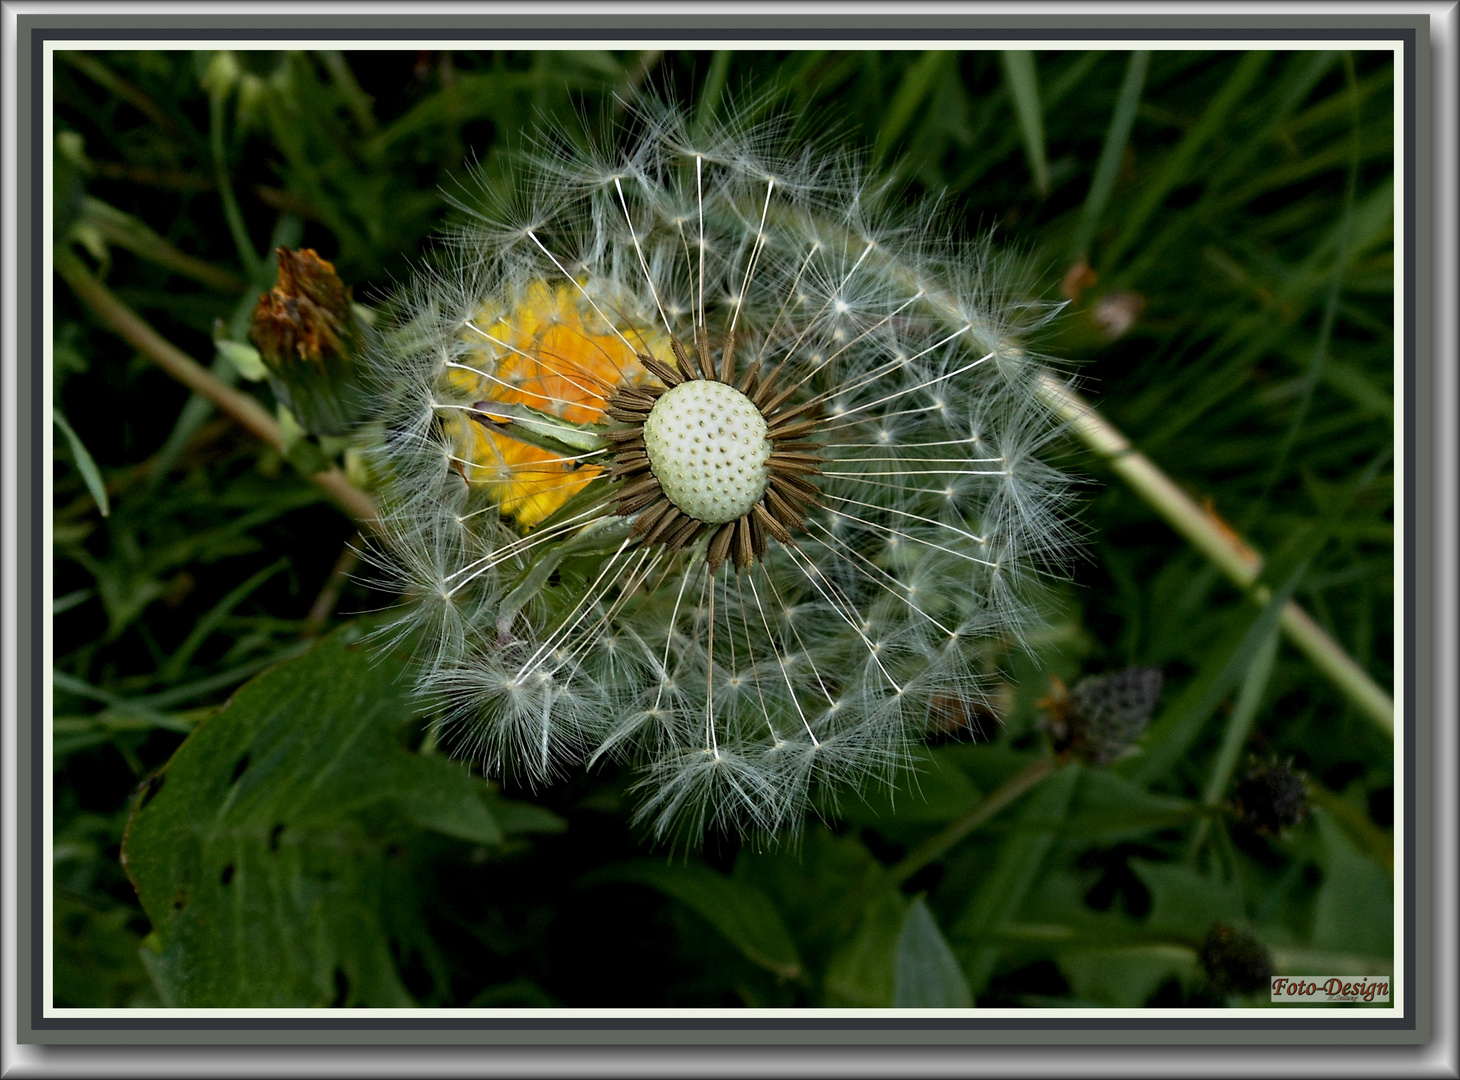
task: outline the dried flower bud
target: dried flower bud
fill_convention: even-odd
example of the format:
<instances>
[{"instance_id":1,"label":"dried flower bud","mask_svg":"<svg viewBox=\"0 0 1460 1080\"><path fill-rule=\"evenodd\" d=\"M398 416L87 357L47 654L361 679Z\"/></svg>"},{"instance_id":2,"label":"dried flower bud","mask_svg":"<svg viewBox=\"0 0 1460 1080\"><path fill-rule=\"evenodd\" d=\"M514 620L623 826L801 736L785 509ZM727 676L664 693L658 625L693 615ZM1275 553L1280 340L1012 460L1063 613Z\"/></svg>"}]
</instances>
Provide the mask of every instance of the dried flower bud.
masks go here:
<instances>
[{"instance_id":1,"label":"dried flower bud","mask_svg":"<svg viewBox=\"0 0 1460 1080\"><path fill-rule=\"evenodd\" d=\"M272 290L260 297L252 317L251 336L270 372L273 389L307 429L316 434L338 435L346 432L357 413L359 393L353 360L360 329L352 310L352 291L342 283L333 266L311 249L296 251L278 247L278 282Z\"/></svg>"},{"instance_id":2,"label":"dried flower bud","mask_svg":"<svg viewBox=\"0 0 1460 1080\"><path fill-rule=\"evenodd\" d=\"M1274 969L1272 957L1266 947L1254 937L1224 924L1217 923L1197 950L1198 962L1215 989L1222 994L1253 994L1269 985Z\"/></svg>"},{"instance_id":3,"label":"dried flower bud","mask_svg":"<svg viewBox=\"0 0 1460 1080\"><path fill-rule=\"evenodd\" d=\"M1109 765L1129 750L1148 725L1161 691L1163 676L1160 668L1136 666L1105 675L1085 677L1066 693L1061 685L1043 703L1048 713L1044 726L1051 734L1057 751L1097 765Z\"/></svg>"},{"instance_id":4,"label":"dried flower bud","mask_svg":"<svg viewBox=\"0 0 1460 1080\"><path fill-rule=\"evenodd\" d=\"M1260 834L1272 835L1298 824L1306 817L1308 807L1304 775L1294 770L1290 761L1254 762L1236 786L1232 802L1240 820Z\"/></svg>"}]
</instances>

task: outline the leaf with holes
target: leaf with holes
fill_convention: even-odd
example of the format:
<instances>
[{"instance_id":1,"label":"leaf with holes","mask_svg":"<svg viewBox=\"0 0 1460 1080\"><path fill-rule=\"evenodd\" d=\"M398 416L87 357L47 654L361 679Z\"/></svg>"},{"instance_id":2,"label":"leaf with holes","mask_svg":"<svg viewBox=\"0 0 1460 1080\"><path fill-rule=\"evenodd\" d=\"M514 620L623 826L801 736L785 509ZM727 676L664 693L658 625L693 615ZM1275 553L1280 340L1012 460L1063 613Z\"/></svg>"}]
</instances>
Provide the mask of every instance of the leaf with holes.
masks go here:
<instances>
[{"instance_id":1,"label":"leaf with holes","mask_svg":"<svg viewBox=\"0 0 1460 1080\"><path fill-rule=\"evenodd\" d=\"M491 807L503 805L487 784L450 760L411 754L397 740L397 731L411 716L394 658L376 658L352 626L331 635L308 653L257 677L191 735L168 764L145 784L128 826L122 859L154 928L142 956L165 1004L176 1007L367 1005L412 1005L392 958L391 944L421 936L417 876L407 870L412 839L422 828L486 846L500 842L504 831ZM533 830L552 822L517 816Z\"/></svg>"}]
</instances>

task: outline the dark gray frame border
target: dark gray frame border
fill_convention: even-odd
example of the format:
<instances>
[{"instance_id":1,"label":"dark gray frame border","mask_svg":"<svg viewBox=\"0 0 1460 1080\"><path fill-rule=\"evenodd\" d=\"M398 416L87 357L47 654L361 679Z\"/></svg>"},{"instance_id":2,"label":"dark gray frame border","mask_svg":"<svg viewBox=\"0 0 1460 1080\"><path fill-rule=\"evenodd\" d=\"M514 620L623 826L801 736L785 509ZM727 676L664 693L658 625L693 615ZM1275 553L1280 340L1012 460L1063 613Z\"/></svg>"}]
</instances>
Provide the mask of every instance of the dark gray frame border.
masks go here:
<instances>
[{"instance_id":1,"label":"dark gray frame border","mask_svg":"<svg viewBox=\"0 0 1460 1080\"><path fill-rule=\"evenodd\" d=\"M1404 225L1411 240L1405 272L1410 322L1414 332L1407 340L1407 447L1411 469L1408 482L1409 534L1416 543L1415 557L1407 564L1406 587L1421 602L1412 613L1410 654L1406 659L1406 678L1409 688L1410 759L1406 762L1407 786L1416 797L1406 808L1411 848L1406 863L1411 873L1422 875L1411 880L1411 894L1416 898L1415 917L1409 920L1406 946L1412 955L1410 1001L1415 1005L1415 1023L1388 1021L1388 1031L1371 1030L1340 1032L1325 1020L1286 1025L1281 1032L1270 1028L1251 1030L1254 1022L1168 1019L1159 1030L1151 1030L1149 1021L1115 1019L1060 1021L1056 1019L1003 1020L980 1022L1000 1029L971 1031L969 1022L821 1019L746 1022L739 1020L650 1020L610 1021L612 1029L602 1030L604 1021L586 1018L537 1021L492 1021L416 1020L409 1025L435 1043L543 1041L545 1037L554 1042L632 1042L640 1044L650 1040L702 1042L718 1033L757 1031L759 1040L778 1044L821 1037L841 1043L868 1043L1025 1042L1035 1030L1042 1042L1127 1042L1138 1033L1148 1041L1186 1045L1205 1040L1195 1032L1207 1031L1206 1039L1227 1044L1231 1038L1215 1034L1219 1031L1246 1030L1252 1036L1292 1034L1290 1041L1339 1042L1411 1042L1428 1037L1428 1023L1420 1024L1429 1002L1412 989L1432 982L1429 954L1417 955L1413 952L1415 924L1430 921L1431 881L1414 856L1420 851L1433 850L1428 820L1417 820L1414 805L1430 778L1417 774L1413 762L1421 749L1432 762L1427 734L1414 728L1415 711L1429 705L1429 658L1417 647L1429 625L1429 602L1413 591L1421 564L1428 570L1428 514L1419 515L1415 494L1428 489L1418 479L1429 480L1428 462L1414 456L1415 445L1430 445L1428 417L1415 409L1416 394L1431 391L1429 369L1415 363L1415 357L1429 355L1429 293L1418 294L1415 277L1419 267L1428 278L1432 260L1429 231L1419 236L1414 230L1417 207L1429 205L1431 164L1427 146L1419 146L1419 134L1429 130L1429 98L1415 95L1415 86L1430 86L1429 18L1418 16L1217 15L1213 16L1060 16L1058 31L1030 31L1030 16L960 16L950 11L946 15L870 16L844 12L838 16L835 36L853 36L857 31L874 30L887 39L923 36L930 30L953 31L964 37L1004 36L1016 29L1029 38L1068 38L1073 30L1091 38L1156 36L1198 38L1259 36L1313 40L1339 35L1339 31L1318 29L1316 21L1341 23L1345 36L1371 36L1361 31L1391 31L1403 26L1409 35L1406 94L1411 121L1406 178L1412 189ZM338 16L272 15L263 20L270 35L279 32L335 38L389 38L404 30L433 37L478 36L481 29L513 31L512 37L534 29L538 37L598 38L604 30L627 36L648 30L663 31L669 23L682 32L710 35L717 31L746 32L746 16L626 15L574 15L575 30L569 35L544 29L542 15L473 15L466 13L446 16L351 16L349 28L341 27ZM20 85L27 85L37 74L32 65L38 55L37 37L68 22L82 23L78 32L46 35L50 37L133 38L144 35L153 39L198 36L225 38L259 35L261 18L249 15L201 15L179 12L177 16L103 15L20 15L18 36ZM316 1021L197 1021L205 1029L186 1021L131 1021L123 1029L108 1021L71 1021L43 1020L33 1025L21 1009L19 1037L40 1041L117 1042L195 1041L208 1042L241 1034L241 1029L271 1029L280 1041L328 1039ZM785 38L828 37L824 15L773 17L753 15L756 32ZM30 356L34 350L33 329L39 327L41 296L39 275L19 275L20 309L36 321L20 320L19 356ZM32 689L40 683L38 637L18 641L22 670L38 681L20 680L21 716L33 713ZM33 367L19 364L19 401L32 403L25 434L34 446L43 429ZM40 790L40 764L30 728L19 726L20 762L32 762L30 776L21 775L22 791L33 807ZM359 1021L365 1030L328 1026L353 1043L404 1042L407 1031L381 1030L386 1021ZM32 475L19 475L20 505L29 507L35 523L41 521L41 488ZM34 110L20 110L17 118L21 145L39 153L39 127L33 127ZM41 617L29 579L20 581L21 611L30 613L32 627L39 630ZM19 267L37 267L40 253L22 226ZM35 971L29 949L22 949L20 1002L27 998ZM44 554L33 540L21 536L22 567L39 567ZM21 926L35 925L34 895L21 894ZM27 206L35 193L30 175L19 173L20 206ZM30 851L32 836L20 834L22 865L34 866L39 852ZM1363 1017L1347 1013L1344 1025L1350 1028ZM31 1018L38 1017L38 1009L32 1001ZM564 1023L576 1030L562 1030ZM180 21L189 29L178 30ZM1131 29L1113 29L1124 24ZM321 1033L310 1039L310 1031Z\"/></svg>"}]
</instances>

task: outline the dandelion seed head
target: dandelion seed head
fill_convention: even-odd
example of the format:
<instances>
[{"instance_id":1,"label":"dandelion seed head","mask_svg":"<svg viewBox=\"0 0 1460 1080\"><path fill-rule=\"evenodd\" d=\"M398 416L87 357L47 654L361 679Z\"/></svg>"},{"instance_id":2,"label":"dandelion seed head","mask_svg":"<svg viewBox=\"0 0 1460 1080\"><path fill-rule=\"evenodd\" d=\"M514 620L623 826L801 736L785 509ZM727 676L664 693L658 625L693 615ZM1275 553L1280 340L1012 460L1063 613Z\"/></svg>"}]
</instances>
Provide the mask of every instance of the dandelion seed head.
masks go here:
<instances>
[{"instance_id":1,"label":"dandelion seed head","mask_svg":"<svg viewBox=\"0 0 1460 1080\"><path fill-rule=\"evenodd\" d=\"M1027 303L1025 277L985 239L958 246L934 212L900 205L847 155L828 151L785 117L752 124L743 111L692 137L682 109L645 98L606 136L541 135L508 175L460 196L469 221L449 234L434 263L400 291L393 323L372 356L386 525L374 565L407 599L389 633L419 643L418 690L442 708L456 749L497 773L537 785L608 758L637 770L638 820L659 835L693 839L709 828L788 834L841 788L892 782L934 723L938 695L974 700L988 650L1030 628L1039 578L1058 571L1071 542L1068 478L1047 460L1059 426L1033 393L1039 362L1024 341L1054 310Z\"/></svg>"}]
</instances>

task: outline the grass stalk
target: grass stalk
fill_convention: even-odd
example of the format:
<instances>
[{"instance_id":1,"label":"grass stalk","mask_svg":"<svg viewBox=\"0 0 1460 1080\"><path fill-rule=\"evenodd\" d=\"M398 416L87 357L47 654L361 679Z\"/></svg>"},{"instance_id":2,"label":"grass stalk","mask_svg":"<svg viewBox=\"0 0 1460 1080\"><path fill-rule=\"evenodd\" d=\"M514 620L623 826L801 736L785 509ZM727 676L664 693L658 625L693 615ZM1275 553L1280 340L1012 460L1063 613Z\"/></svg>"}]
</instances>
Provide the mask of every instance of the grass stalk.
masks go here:
<instances>
[{"instance_id":1,"label":"grass stalk","mask_svg":"<svg viewBox=\"0 0 1460 1080\"><path fill-rule=\"evenodd\" d=\"M1106 464L1177 531L1257 603L1266 605L1271 599L1271 590L1257 582L1263 565L1262 557L1215 515L1199 505L1084 399L1052 374L1046 373L1040 380L1041 397L1069 424L1074 437L1104 460ZM1290 600L1284 606L1279 621L1285 635L1348 700L1392 739L1394 729L1394 701L1300 605Z\"/></svg>"}]
</instances>

